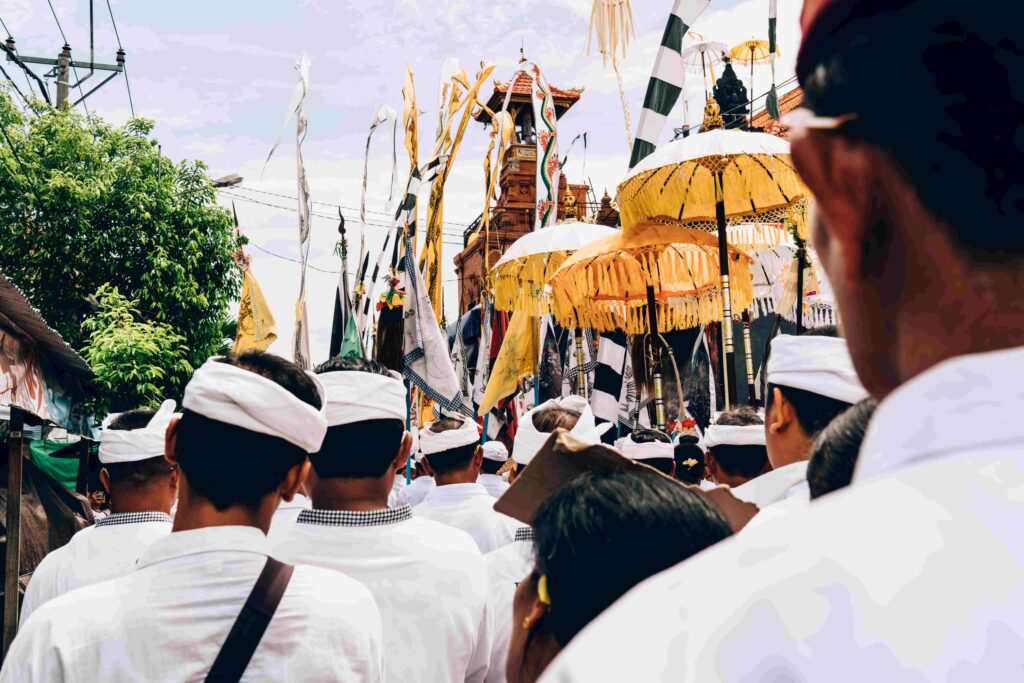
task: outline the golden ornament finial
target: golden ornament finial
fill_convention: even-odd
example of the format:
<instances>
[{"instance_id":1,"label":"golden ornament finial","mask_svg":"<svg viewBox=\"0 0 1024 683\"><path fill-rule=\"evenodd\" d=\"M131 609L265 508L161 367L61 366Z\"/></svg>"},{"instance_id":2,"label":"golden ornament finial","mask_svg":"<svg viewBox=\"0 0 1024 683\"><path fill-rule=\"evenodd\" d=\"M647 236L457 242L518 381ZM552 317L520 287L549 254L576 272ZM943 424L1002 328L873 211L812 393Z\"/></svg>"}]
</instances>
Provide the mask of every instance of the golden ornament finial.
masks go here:
<instances>
[{"instance_id":1,"label":"golden ornament finial","mask_svg":"<svg viewBox=\"0 0 1024 683\"><path fill-rule=\"evenodd\" d=\"M724 122L719 104L713 97L709 97L704 108L704 119L700 130L704 131L724 127Z\"/></svg>"},{"instance_id":2,"label":"golden ornament finial","mask_svg":"<svg viewBox=\"0 0 1024 683\"><path fill-rule=\"evenodd\" d=\"M565 219L576 219L577 217L576 206L577 200L570 190L567 188L562 200L563 205L565 208Z\"/></svg>"}]
</instances>

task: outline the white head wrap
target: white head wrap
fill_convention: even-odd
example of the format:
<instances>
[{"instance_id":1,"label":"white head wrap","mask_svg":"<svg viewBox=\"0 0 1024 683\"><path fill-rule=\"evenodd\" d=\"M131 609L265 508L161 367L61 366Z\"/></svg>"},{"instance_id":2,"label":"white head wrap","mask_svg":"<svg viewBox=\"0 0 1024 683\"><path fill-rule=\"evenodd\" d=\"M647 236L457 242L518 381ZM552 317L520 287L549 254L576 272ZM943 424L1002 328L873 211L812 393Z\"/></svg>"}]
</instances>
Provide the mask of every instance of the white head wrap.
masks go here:
<instances>
[{"instance_id":1,"label":"white head wrap","mask_svg":"<svg viewBox=\"0 0 1024 683\"><path fill-rule=\"evenodd\" d=\"M852 404L869 397L854 369L845 339L813 335L803 336L780 335L772 340L770 354L767 365L767 383L794 388Z\"/></svg>"},{"instance_id":2,"label":"white head wrap","mask_svg":"<svg viewBox=\"0 0 1024 683\"><path fill-rule=\"evenodd\" d=\"M323 406L320 410L301 400L275 382L256 373L219 361L214 357L196 370L186 387L182 404L184 408L206 417L251 431L283 439L309 453L316 453L322 445L327 427L325 390L317 375L307 373L317 387Z\"/></svg>"},{"instance_id":3,"label":"white head wrap","mask_svg":"<svg viewBox=\"0 0 1024 683\"><path fill-rule=\"evenodd\" d=\"M764 424L740 426L722 425L712 424L704 434L704 449L711 449L717 446L765 446L766 442L765 428Z\"/></svg>"},{"instance_id":4,"label":"white head wrap","mask_svg":"<svg viewBox=\"0 0 1024 683\"><path fill-rule=\"evenodd\" d=\"M166 431L171 419L180 415L175 413L176 401L169 399L163 402L146 427L132 430L111 430L107 426L122 413L110 414L104 419L98 454L99 461L104 464L135 462L164 455Z\"/></svg>"},{"instance_id":5,"label":"white head wrap","mask_svg":"<svg viewBox=\"0 0 1024 683\"><path fill-rule=\"evenodd\" d=\"M580 417L576 425L570 432L573 436L590 444L600 443L602 434L612 426L610 422L597 426L588 402L582 397L572 395L561 399L552 399L526 413L520 418L514 439L512 456L514 461L520 465L528 465L550 436L548 432L539 432L533 424L533 413L551 408L561 408L580 412Z\"/></svg>"},{"instance_id":6,"label":"white head wrap","mask_svg":"<svg viewBox=\"0 0 1024 683\"><path fill-rule=\"evenodd\" d=\"M671 443L658 441L643 443L639 443L633 440L632 433L615 441L614 446L618 451L631 460L643 460L659 458L674 459L675 446Z\"/></svg>"},{"instance_id":7,"label":"white head wrap","mask_svg":"<svg viewBox=\"0 0 1024 683\"><path fill-rule=\"evenodd\" d=\"M499 441L488 441L483 446L483 457L486 459L498 462L505 462L508 458L508 451L505 445Z\"/></svg>"},{"instance_id":8,"label":"white head wrap","mask_svg":"<svg viewBox=\"0 0 1024 683\"><path fill-rule=\"evenodd\" d=\"M459 429L449 430L442 432L433 432L428 425L420 433L420 449L424 456L476 444L480 441L480 434L476 422L470 419L465 419Z\"/></svg>"},{"instance_id":9,"label":"white head wrap","mask_svg":"<svg viewBox=\"0 0 1024 683\"><path fill-rule=\"evenodd\" d=\"M326 392L326 417L328 427L379 419L396 419L405 422L407 415L407 394L405 385L395 372L387 376L376 373L356 371L334 371L317 375Z\"/></svg>"}]
</instances>

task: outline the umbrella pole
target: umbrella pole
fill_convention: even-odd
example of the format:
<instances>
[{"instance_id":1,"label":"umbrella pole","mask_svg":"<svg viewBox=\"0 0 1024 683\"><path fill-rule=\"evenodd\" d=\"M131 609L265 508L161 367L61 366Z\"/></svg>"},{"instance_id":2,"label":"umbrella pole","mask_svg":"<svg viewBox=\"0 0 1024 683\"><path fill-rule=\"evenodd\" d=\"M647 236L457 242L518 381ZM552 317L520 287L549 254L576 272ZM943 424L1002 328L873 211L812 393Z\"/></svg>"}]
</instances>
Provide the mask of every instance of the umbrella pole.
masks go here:
<instances>
[{"instance_id":1,"label":"umbrella pole","mask_svg":"<svg viewBox=\"0 0 1024 683\"><path fill-rule=\"evenodd\" d=\"M753 406L757 405L754 374L753 371L752 348L750 334L750 316L748 311L744 311L741 316L743 335L743 339L748 392L748 403Z\"/></svg>"},{"instance_id":2,"label":"umbrella pole","mask_svg":"<svg viewBox=\"0 0 1024 683\"><path fill-rule=\"evenodd\" d=\"M723 353L723 367L724 405L725 409L729 409L731 405L731 397L735 396L734 348L733 343L731 301L729 275L728 249L724 200L724 180L722 171L718 171L715 175L716 191L716 217L718 233L719 260L721 280L721 294L723 315L721 329Z\"/></svg>"},{"instance_id":3,"label":"umbrella pole","mask_svg":"<svg viewBox=\"0 0 1024 683\"><path fill-rule=\"evenodd\" d=\"M750 97L748 130L753 130L752 121L753 119L754 107L754 50L755 49L751 48L750 81L751 79L750 90Z\"/></svg>"},{"instance_id":4,"label":"umbrella pole","mask_svg":"<svg viewBox=\"0 0 1024 683\"><path fill-rule=\"evenodd\" d=\"M705 94L705 98L707 102L708 97L707 78L707 71L706 71L704 51L702 49L700 53L701 55L702 71Z\"/></svg>"},{"instance_id":5,"label":"umbrella pole","mask_svg":"<svg viewBox=\"0 0 1024 683\"><path fill-rule=\"evenodd\" d=\"M801 248L797 254L798 267L797 282L796 313L796 317L797 335L802 334L804 330L803 317L803 303L804 281L804 252Z\"/></svg>"},{"instance_id":6,"label":"umbrella pole","mask_svg":"<svg viewBox=\"0 0 1024 683\"><path fill-rule=\"evenodd\" d=\"M576 349L577 375L577 391L578 395L589 400L586 374L584 368L584 360L583 345L585 341L582 328L578 328L576 336L576 341L575 345Z\"/></svg>"},{"instance_id":7,"label":"umbrella pole","mask_svg":"<svg viewBox=\"0 0 1024 683\"><path fill-rule=\"evenodd\" d=\"M664 401L660 356L661 349L653 343L658 334L657 308L653 286L646 287L649 322L649 331L648 340L651 349L653 370L653 386L656 429L664 430L667 422Z\"/></svg>"},{"instance_id":8,"label":"umbrella pole","mask_svg":"<svg viewBox=\"0 0 1024 683\"><path fill-rule=\"evenodd\" d=\"M540 364L539 360L540 352L540 326L543 321L543 317L538 315L538 320L536 324L532 325L532 333L534 372L534 407L540 404Z\"/></svg>"}]
</instances>

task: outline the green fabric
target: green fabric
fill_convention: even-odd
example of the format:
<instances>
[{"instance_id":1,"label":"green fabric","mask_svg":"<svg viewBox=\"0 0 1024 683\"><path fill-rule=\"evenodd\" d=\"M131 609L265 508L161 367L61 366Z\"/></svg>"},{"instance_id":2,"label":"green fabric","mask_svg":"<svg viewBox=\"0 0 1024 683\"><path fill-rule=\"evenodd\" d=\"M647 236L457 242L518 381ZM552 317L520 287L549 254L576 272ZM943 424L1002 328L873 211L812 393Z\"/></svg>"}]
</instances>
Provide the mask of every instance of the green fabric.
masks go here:
<instances>
[{"instance_id":1,"label":"green fabric","mask_svg":"<svg viewBox=\"0 0 1024 683\"><path fill-rule=\"evenodd\" d=\"M340 357L354 357L363 358L365 357L354 315L349 315L339 354Z\"/></svg>"},{"instance_id":2,"label":"green fabric","mask_svg":"<svg viewBox=\"0 0 1024 683\"><path fill-rule=\"evenodd\" d=\"M769 17L769 52L773 54L777 52L777 44L776 21L776 17Z\"/></svg>"},{"instance_id":3,"label":"green fabric","mask_svg":"<svg viewBox=\"0 0 1024 683\"><path fill-rule=\"evenodd\" d=\"M766 99L766 108L770 118L777 120L780 118L779 103L778 96L775 84L773 83Z\"/></svg>"},{"instance_id":4,"label":"green fabric","mask_svg":"<svg viewBox=\"0 0 1024 683\"><path fill-rule=\"evenodd\" d=\"M70 444L64 440L34 440L29 443L32 462L47 475L68 489L76 490L79 461L77 456L79 444ZM66 448L70 449L65 455L74 454L75 457L59 457L54 454Z\"/></svg>"}]
</instances>

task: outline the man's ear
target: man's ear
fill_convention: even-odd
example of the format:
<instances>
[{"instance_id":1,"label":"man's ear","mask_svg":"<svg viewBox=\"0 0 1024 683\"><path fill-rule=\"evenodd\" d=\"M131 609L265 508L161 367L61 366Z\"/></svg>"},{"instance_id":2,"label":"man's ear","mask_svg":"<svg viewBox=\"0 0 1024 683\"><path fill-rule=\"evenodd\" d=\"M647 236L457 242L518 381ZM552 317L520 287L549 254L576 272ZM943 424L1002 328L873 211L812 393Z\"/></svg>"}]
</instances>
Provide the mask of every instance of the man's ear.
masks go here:
<instances>
[{"instance_id":1,"label":"man's ear","mask_svg":"<svg viewBox=\"0 0 1024 683\"><path fill-rule=\"evenodd\" d=\"M164 457L170 464L175 465L179 464L175 454L177 433L179 426L180 418L172 418L165 432L165 450Z\"/></svg>"},{"instance_id":2,"label":"man's ear","mask_svg":"<svg viewBox=\"0 0 1024 683\"><path fill-rule=\"evenodd\" d=\"M717 462L709 450L705 455L705 467L704 478L714 482L718 483L717 479L718 467Z\"/></svg>"},{"instance_id":3,"label":"man's ear","mask_svg":"<svg viewBox=\"0 0 1024 683\"><path fill-rule=\"evenodd\" d=\"M310 470L311 462L307 456L301 463L290 468L284 480L279 488L280 498L286 502L290 502L299 491L303 484Z\"/></svg>"},{"instance_id":4,"label":"man's ear","mask_svg":"<svg viewBox=\"0 0 1024 683\"><path fill-rule=\"evenodd\" d=\"M482 467L483 451L481 446L477 446L472 459L472 469L480 470Z\"/></svg>"},{"instance_id":5,"label":"man's ear","mask_svg":"<svg viewBox=\"0 0 1024 683\"><path fill-rule=\"evenodd\" d=\"M765 417L766 430L771 433L776 434L785 430L790 424L795 416L792 409L792 405L785 397L778 387L773 387L772 392L771 410L767 411Z\"/></svg>"},{"instance_id":6,"label":"man's ear","mask_svg":"<svg viewBox=\"0 0 1024 683\"><path fill-rule=\"evenodd\" d=\"M109 495L110 491L110 478L108 470L105 468L101 468L98 477L99 481L105 492Z\"/></svg>"},{"instance_id":7,"label":"man's ear","mask_svg":"<svg viewBox=\"0 0 1024 683\"><path fill-rule=\"evenodd\" d=\"M404 432L403 437L398 450L394 459L392 469L396 471L400 468L404 469L409 457L412 445L412 435L408 432Z\"/></svg>"}]
</instances>

